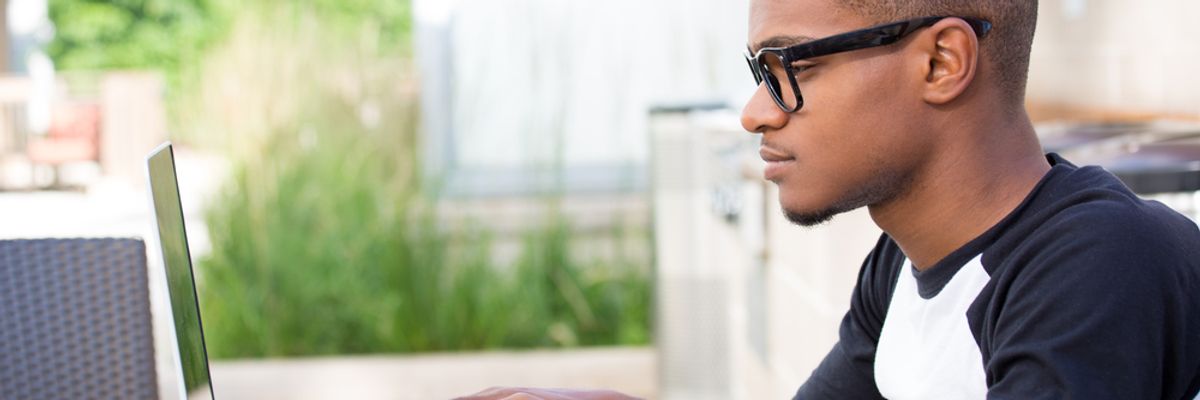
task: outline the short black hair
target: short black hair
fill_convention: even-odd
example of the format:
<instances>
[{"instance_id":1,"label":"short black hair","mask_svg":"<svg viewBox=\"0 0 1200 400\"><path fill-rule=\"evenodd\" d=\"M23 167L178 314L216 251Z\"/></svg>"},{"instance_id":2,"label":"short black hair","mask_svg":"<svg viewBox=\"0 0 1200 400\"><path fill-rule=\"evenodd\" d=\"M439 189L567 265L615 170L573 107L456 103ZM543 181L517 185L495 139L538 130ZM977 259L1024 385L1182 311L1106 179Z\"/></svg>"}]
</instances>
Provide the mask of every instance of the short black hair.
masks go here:
<instances>
[{"instance_id":1,"label":"short black hair","mask_svg":"<svg viewBox=\"0 0 1200 400\"><path fill-rule=\"evenodd\" d=\"M1013 101L1023 105L1028 74L1031 48L1037 21L1038 0L834 0L839 6L878 24L925 16L952 16L981 18L990 21L993 27L987 38L980 41L981 55L995 66L997 86Z\"/></svg>"}]
</instances>

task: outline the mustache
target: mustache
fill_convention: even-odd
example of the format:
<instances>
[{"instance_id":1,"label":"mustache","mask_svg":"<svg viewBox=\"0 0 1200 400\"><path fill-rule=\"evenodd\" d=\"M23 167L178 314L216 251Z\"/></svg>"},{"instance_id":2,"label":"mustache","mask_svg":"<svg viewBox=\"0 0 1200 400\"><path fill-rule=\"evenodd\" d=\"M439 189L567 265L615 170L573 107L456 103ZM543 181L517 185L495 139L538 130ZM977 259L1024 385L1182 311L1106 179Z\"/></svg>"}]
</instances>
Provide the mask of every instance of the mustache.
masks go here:
<instances>
[{"instance_id":1,"label":"mustache","mask_svg":"<svg viewBox=\"0 0 1200 400\"><path fill-rule=\"evenodd\" d=\"M792 156L791 152L784 151L783 148L768 140L765 137L760 140L760 146L769 150L776 153L788 155L788 156Z\"/></svg>"}]
</instances>

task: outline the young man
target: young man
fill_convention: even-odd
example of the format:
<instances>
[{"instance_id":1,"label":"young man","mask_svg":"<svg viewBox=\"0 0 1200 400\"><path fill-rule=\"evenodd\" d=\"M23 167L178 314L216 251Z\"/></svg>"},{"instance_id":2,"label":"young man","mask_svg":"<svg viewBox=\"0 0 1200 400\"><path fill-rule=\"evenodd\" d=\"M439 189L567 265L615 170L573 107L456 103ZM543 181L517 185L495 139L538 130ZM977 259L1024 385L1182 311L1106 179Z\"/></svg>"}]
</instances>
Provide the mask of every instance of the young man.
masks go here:
<instances>
[{"instance_id":1,"label":"young man","mask_svg":"<svg viewBox=\"0 0 1200 400\"><path fill-rule=\"evenodd\" d=\"M803 226L818 224L839 213L865 206L884 233L862 266L837 344L796 394L795 399L1194 399L1200 391L1200 231L1194 223L1158 203L1140 200L1112 175L1097 167L1077 167L1056 155L1044 155L1024 107L1025 82L1036 19L1036 0L751 0L749 62L760 86L741 116L744 129L762 135L761 156L769 163L764 175L779 186L779 200L789 219ZM559 399L622 398L614 394L501 389L495 398Z\"/></svg>"},{"instance_id":2,"label":"young man","mask_svg":"<svg viewBox=\"0 0 1200 400\"><path fill-rule=\"evenodd\" d=\"M974 398L1193 399L1200 390L1200 233L1195 224L1160 204L1140 200L1112 175L1096 167L1078 168L1055 155L1043 155L1023 103L1031 43L1036 23L1036 0L752 0L750 31L751 64L762 84L742 114L743 127L763 135L762 157L769 161L766 177L778 184L781 204L791 220L802 225L816 224L841 212L865 206L885 233L864 263L835 347L795 396L799 399L969 399ZM881 28L834 36L870 25Z\"/></svg>"}]
</instances>

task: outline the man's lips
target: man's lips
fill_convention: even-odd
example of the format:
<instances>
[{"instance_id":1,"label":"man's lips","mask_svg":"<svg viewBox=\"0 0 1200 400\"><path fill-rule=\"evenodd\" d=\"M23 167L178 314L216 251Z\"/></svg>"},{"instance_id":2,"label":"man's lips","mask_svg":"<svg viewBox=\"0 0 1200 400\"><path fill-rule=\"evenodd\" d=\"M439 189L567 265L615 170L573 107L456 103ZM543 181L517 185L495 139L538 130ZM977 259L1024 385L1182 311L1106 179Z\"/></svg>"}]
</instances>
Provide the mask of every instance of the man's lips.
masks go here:
<instances>
[{"instance_id":1,"label":"man's lips","mask_svg":"<svg viewBox=\"0 0 1200 400\"><path fill-rule=\"evenodd\" d=\"M780 162L791 161L795 158L784 153L769 147L764 146L760 148L760 157L765 161L769 163L774 162Z\"/></svg>"},{"instance_id":2,"label":"man's lips","mask_svg":"<svg viewBox=\"0 0 1200 400\"><path fill-rule=\"evenodd\" d=\"M777 182L790 164L795 161L795 158L775 149L768 147L762 146L759 153L762 159L768 163L764 172L764 178L768 180Z\"/></svg>"}]
</instances>

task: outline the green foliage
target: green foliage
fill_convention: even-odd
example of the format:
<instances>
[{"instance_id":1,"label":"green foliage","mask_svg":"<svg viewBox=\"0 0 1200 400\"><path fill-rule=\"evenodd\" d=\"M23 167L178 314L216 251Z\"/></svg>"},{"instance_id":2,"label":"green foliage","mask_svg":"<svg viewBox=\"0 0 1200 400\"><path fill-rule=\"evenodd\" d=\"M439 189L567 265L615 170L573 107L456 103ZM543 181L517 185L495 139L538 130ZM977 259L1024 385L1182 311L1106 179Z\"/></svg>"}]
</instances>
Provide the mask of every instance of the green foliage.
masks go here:
<instances>
[{"instance_id":1,"label":"green foliage","mask_svg":"<svg viewBox=\"0 0 1200 400\"><path fill-rule=\"evenodd\" d=\"M321 16L325 25L341 31L372 35L371 40L380 48L406 51L409 47L412 22L410 2L402 0L261 0L250 2L238 2L230 0L49 0L49 15L56 28L55 39L47 46L48 53L61 70L160 69L173 77L189 65L201 62L208 47L224 38L232 24L239 20L260 20L263 13L285 13L295 20L310 14Z\"/></svg>"},{"instance_id":2,"label":"green foliage","mask_svg":"<svg viewBox=\"0 0 1200 400\"><path fill-rule=\"evenodd\" d=\"M303 2L266 1L234 23L225 41L212 47L182 108L189 136L229 152L236 165L226 186L205 214L213 251L198 262L198 283L209 353L217 358L459 350L648 343L649 291L645 232L618 230L602 234L617 243L642 243L641 253L617 246L605 257L586 259L576 252L579 242L566 218L549 206L545 223L531 225L529 232L515 239L521 249L514 262L495 263L493 243L514 238L496 237L482 229L444 223L435 209L439 204L420 181L413 74L403 50L380 42L390 27L345 23L369 8L369 2L327 0Z\"/></svg>"},{"instance_id":3,"label":"green foliage","mask_svg":"<svg viewBox=\"0 0 1200 400\"><path fill-rule=\"evenodd\" d=\"M618 245L614 259L583 262L572 255L572 239L575 235L568 222L553 211L547 225L525 237L523 252L517 263L514 281L517 285L506 298L510 300L508 318L509 330L512 334L504 345L511 346L644 344L650 341L649 328L650 293L647 269L648 260L638 258L628 249ZM607 236L619 245L630 236L648 241L648 237L619 227Z\"/></svg>"},{"instance_id":4,"label":"green foliage","mask_svg":"<svg viewBox=\"0 0 1200 400\"><path fill-rule=\"evenodd\" d=\"M331 118L330 123L282 131L271 138L266 156L245 162L206 217L214 251L200 262L200 293L210 350L215 358L394 352L413 352L619 344L644 344L648 342L649 285L644 261L620 249L607 261L584 262L572 255L572 229L557 213L522 239L523 250L514 265L497 265L490 261L491 236L478 229L442 227L432 207L433 201L417 192L412 159L412 143L392 135L376 135L337 115L346 115L337 104L313 108L316 118ZM630 232L612 232L611 238L629 238ZM306 140L304 132L324 132Z\"/></svg>"},{"instance_id":5,"label":"green foliage","mask_svg":"<svg viewBox=\"0 0 1200 400\"><path fill-rule=\"evenodd\" d=\"M49 17L55 23L56 35L47 48L48 53L60 69L79 70L151 68L164 70L170 74L179 70L182 64L197 61L205 49L224 30L226 18L220 0L49 0Z\"/></svg>"},{"instance_id":6,"label":"green foliage","mask_svg":"<svg viewBox=\"0 0 1200 400\"><path fill-rule=\"evenodd\" d=\"M256 5L261 10L285 10L294 18L301 18L310 13L321 16L323 24L339 33L348 33L354 35L367 35L367 40L379 48L388 51L407 52L411 47L412 18L410 1L404 0L260 0Z\"/></svg>"},{"instance_id":7,"label":"green foliage","mask_svg":"<svg viewBox=\"0 0 1200 400\"><path fill-rule=\"evenodd\" d=\"M56 28L55 38L47 46L47 52L60 70L89 71L124 69L146 69L162 71L167 80L167 103L173 140L211 145L196 133L212 126L194 117L198 94L223 77L214 75L209 65L229 42L245 42L231 36L240 31L262 36L280 35L296 37L294 30L316 21L322 32L330 35L335 40L321 40L334 53L347 37L353 45L365 46L371 53L407 56L410 52L412 22L410 0L259 0L244 2L233 0L49 0L49 15ZM253 67L270 68L279 60L262 57ZM259 48L271 54L287 53L286 48ZM269 32L280 27L285 32Z\"/></svg>"}]
</instances>

